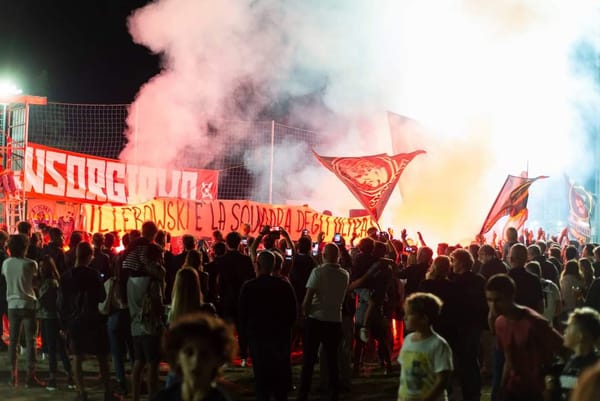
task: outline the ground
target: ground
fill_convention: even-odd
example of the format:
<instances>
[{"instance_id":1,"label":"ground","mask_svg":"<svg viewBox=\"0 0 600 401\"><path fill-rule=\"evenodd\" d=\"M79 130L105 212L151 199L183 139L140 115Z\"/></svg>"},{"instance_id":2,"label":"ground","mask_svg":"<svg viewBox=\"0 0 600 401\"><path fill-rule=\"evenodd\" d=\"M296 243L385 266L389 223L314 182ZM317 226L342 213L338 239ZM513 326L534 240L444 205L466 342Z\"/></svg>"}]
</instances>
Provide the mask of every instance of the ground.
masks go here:
<instances>
[{"instance_id":1,"label":"ground","mask_svg":"<svg viewBox=\"0 0 600 401\"><path fill-rule=\"evenodd\" d=\"M398 374L383 376L383 370L379 369L376 363L367 364L362 376L353 379L352 390L341 395L340 399L350 401L379 401L396 400L396 393L398 385ZM9 372L7 353L3 351L0 355L0 400L22 401L29 400L56 401L67 401L75 398L75 391L66 389L66 376L59 373L58 382L59 390L51 392L44 389L28 389L21 386L14 390L8 386ZM233 400L253 400L253 380L251 367L242 368L235 362L224 369L222 383L231 395ZM86 383L89 387L90 401L102 400L102 389L100 385L97 363L91 358L84 363L85 379ZM319 379L317 365L314 376L312 400L325 400L324 394L318 393ZM44 379L48 370L48 359L38 361L39 378ZM298 379L300 372L300 364L295 361L293 370L294 374L294 383L298 383ZM489 385L485 385L482 401L489 401ZM167 366L163 365L161 369L161 384L163 383L167 372ZM21 355L18 366L25 367L25 361ZM291 392L290 401L296 400L296 392ZM25 372L20 372L22 379Z\"/></svg>"}]
</instances>

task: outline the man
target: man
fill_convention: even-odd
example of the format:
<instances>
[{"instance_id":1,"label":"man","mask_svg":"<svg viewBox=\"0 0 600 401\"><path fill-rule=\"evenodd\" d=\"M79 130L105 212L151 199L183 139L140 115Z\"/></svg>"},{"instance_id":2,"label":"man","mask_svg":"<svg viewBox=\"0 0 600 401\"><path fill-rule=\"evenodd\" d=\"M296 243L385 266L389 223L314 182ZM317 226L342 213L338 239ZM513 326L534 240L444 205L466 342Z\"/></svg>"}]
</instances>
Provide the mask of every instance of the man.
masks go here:
<instances>
[{"instance_id":1,"label":"man","mask_svg":"<svg viewBox=\"0 0 600 401\"><path fill-rule=\"evenodd\" d=\"M542 278L551 281L558 286L560 286L558 269L550 262L546 258L543 254L538 244L534 244L527 247L528 255L528 261L535 261L539 263L541 268Z\"/></svg>"},{"instance_id":2,"label":"man","mask_svg":"<svg viewBox=\"0 0 600 401\"><path fill-rule=\"evenodd\" d=\"M518 243L511 247L509 253L510 265L509 276L514 280L516 287L515 302L520 305L526 306L534 310L540 314L543 314L544 307L543 300L543 293L540 281L536 276L525 269L525 264L527 263L528 251L524 244Z\"/></svg>"},{"instance_id":3,"label":"man","mask_svg":"<svg viewBox=\"0 0 600 401\"><path fill-rule=\"evenodd\" d=\"M26 386L45 387L45 383L40 382L35 375L36 359L35 341L37 328L36 313L37 298L34 288L37 284L38 276L38 267L36 262L25 257L28 244L28 239L23 233L9 236L8 247L11 256L2 262L2 275L6 281L6 290L7 312L9 323L10 337L8 349L11 366L11 374L10 385L16 387L18 383L17 356L17 349L22 324L24 328L27 352L27 377Z\"/></svg>"},{"instance_id":4,"label":"man","mask_svg":"<svg viewBox=\"0 0 600 401\"><path fill-rule=\"evenodd\" d=\"M90 263L89 267L96 271L103 282L107 281L113 275L112 270L110 258L108 254L104 253L103 249L104 241L104 235L101 233L94 233L92 237L93 251L93 258Z\"/></svg>"},{"instance_id":5,"label":"man","mask_svg":"<svg viewBox=\"0 0 600 401\"><path fill-rule=\"evenodd\" d=\"M139 401L141 388L141 376L146 366L147 374L148 393L150 400L158 391L158 374L160 359L160 341L161 331L160 318L155 312L155 308L148 312L145 307L145 300L149 300L152 305L160 304L163 300L160 289L164 284L165 271L162 265L154 256L162 257L162 249L154 241L158 231L156 224L150 220L143 223L141 237L131 243L125 253L123 261L122 276L126 282L127 302L131 318L131 333L133 341L135 360L131 376L132 382L132 396L134 401Z\"/></svg>"},{"instance_id":6,"label":"man","mask_svg":"<svg viewBox=\"0 0 600 401\"><path fill-rule=\"evenodd\" d=\"M104 401L110 401L120 399L111 392L108 360L109 348L109 342L105 322L98 310L98 304L106 299L106 292L97 272L89 266L93 256L92 246L86 242L80 242L76 249L76 260L75 267L64 274L61 279L58 307L65 326L69 334L74 355L74 377L78 392L75 401L87 401L82 368L83 359L85 354L94 354L97 358L102 381L104 388Z\"/></svg>"},{"instance_id":7,"label":"man","mask_svg":"<svg viewBox=\"0 0 600 401\"><path fill-rule=\"evenodd\" d=\"M493 321L500 349L505 355L504 371L500 387L506 401L542 401L544 397L544 368L549 366L555 353L559 350L562 343L562 339L559 333L552 329L547 320L530 308L519 305L515 298L517 290L514 280L507 275L501 274L492 277L488 282L486 288L486 297L491 313L498 317Z\"/></svg>"},{"instance_id":8,"label":"man","mask_svg":"<svg viewBox=\"0 0 600 401\"><path fill-rule=\"evenodd\" d=\"M268 401L273 394L275 401L287 401L287 392L291 385L290 342L291 329L296 317L297 304L293 288L287 280L272 275L275 264L275 255L268 251L262 251L257 258L257 278L245 282L240 291L239 310L239 317L240 327L247 337L252 358L256 390L256 400L261 401Z\"/></svg>"},{"instance_id":9,"label":"man","mask_svg":"<svg viewBox=\"0 0 600 401\"><path fill-rule=\"evenodd\" d=\"M405 290L406 296L418 291L419 286L425 279L426 274L433 260L433 252L431 248L427 247L421 247L417 253L417 263L409 266L398 274L398 278L402 279L406 279Z\"/></svg>"},{"instance_id":10,"label":"man","mask_svg":"<svg viewBox=\"0 0 600 401\"><path fill-rule=\"evenodd\" d=\"M196 240L193 235L187 234L182 235L182 244L184 249L180 254L173 256L169 262L166 266L166 275L165 279L166 283L165 296L165 302L170 303L171 301L171 295L176 274L178 270L182 267L185 262L188 252L196 248Z\"/></svg>"},{"instance_id":11,"label":"man","mask_svg":"<svg viewBox=\"0 0 600 401\"><path fill-rule=\"evenodd\" d=\"M508 267L503 261L498 258L495 250L490 244L485 244L481 246L478 252L478 258L481 264L479 272L487 281L491 277L496 274L504 274L508 273Z\"/></svg>"},{"instance_id":12,"label":"man","mask_svg":"<svg viewBox=\"0 0 600 401\"><path fill-rule=\"evenodd\" d=\"M43 249L42 254L51 256L55 263L57 269L60 275L64 274L66 270L65 255L63 248L64 244L64 238L62 230L56 227L53 227L48 230L50 241Z\"/></svg>"},{"instance_id":13,"label":"man","mask_svg":"<svg viewBox=\"0 0 600 401\"><path fill-rule=\"evenodd\" d=\"M212 251L214 255L212 260L204 266L204 270L208 275L208 293L204 294L204 301L210 303L216 306L219 304L218 285L218 280L222 258L226 254L227 250L225 243L219 242L212 245Z\"/></svg>"},{"instance_id":14,"label":"man","mask_svg":"<svg viewBox=\"0 0 600 401\"><path fill-rule=\"evenodd\" d=\"M457 360L458 368L458 374L462 390L463 400L468 401L474 400L479 401L481 396L481 378L478 357L480 340L482 329L485 325L487 313L488 313L485 295L485 278L472 272L473 258L470 252L464 249L457 249L452 254L452 270L454 274L452 278L460 295L459 300L459 307L460 313L456 323L459 334L456 339L455 346L453 350Z\"/></svg>"},{"instance_id":15,"label":"man","mask_svg":"<svg viewBox=\"0 0 600 401\"><path fill-rule=\"evenodd\" d=\"M303 361L298 401L307 401L312 381L312 375L317 356L319 345L322 343L327 355L330 381L331 401L337 401L339 393L338 382L338 348L341 338L342 307L349 281L349 275L338 263L340 251L336 244L330 243L325 246L323 255L324 264L313 270L306 285L307 289L306 295L302 305L303 314L306 318L305 325L305 333L303 347Z\"/></svg>"},{"instance_id":16,"label":"man","mask_svg":"<svg viewBox=\"0 0 600 401\"><path fill-rule=\"evenodd\" d=\"M310 255L311 249L311 241L309 236L303 236L298 240L297 249L297 253L293 256L292 267L289 276L290 281L294 289L297 299L299 305L303 302L306 291L306 284L311 272L316 266L314 258Z\"/></svg>"},{"instance_id":17,"label":"man","mask_svg":"<svg viewBox=\"0 0 600 401\"><path fill-rule=\"evenodd\" d=\"M518 243L518 232L516 228L512 227L508 227L505 232L505 241L503 245L502 253L504 262L510 263L509 256L510 250L513 245Z\"/></svg>"}]
</instances>

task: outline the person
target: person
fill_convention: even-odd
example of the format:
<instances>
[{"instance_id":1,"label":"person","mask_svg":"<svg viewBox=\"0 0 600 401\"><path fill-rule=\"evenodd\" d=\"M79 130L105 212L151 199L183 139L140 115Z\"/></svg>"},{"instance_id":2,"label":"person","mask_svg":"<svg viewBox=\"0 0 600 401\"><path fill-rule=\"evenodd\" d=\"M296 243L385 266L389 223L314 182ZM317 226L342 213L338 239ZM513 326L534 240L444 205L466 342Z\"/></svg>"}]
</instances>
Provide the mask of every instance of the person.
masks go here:
<instances>
[{"instance_id":1,"label":"person","mask_svg":"<svg viewBox=\"0 0 600 401\"><path fill-rule=\"evenodd\" d=\"M310 254L311 250L311 239L307 236L303 236L298 240L297 251L293 256L292 265L289 276L289 280L294 289L298 306L303 302L306 291L306 284L312 270L316 267L316 263L314 259ZM301 330L301 319L297 319L295 331L298 335L298 331ZM299 338L299 335L294 336Z\"/></svg>"},{"instance_id":2,"label":"person","mask_svg":"<svg viewBox=\"0 0 600 401\"><path fill-rule=\"evenodd\" d=\"M446 390L450 375L453 370L452 351L447 342L433 330L432 326L439 318L442 302L439 298L432 294L417 292L407 297L405 304L405 320L407 329L411 331L406 337L398 358L401 367L398 401L410 401L414 400L425 401L440 401L447 400Z\"/></svg>"},{"instance_id":3,"label":"person","mask_svg":"<svg viewBox=\"0 0 600 401\"><path fill-rule=\"evenodd\" d=\"M580 374L587 368L594 365L600 358L600 353L596 348L597 341L600 339L600 314L596 311L590 308L585 307L576 309L570 314L564 336L564 346L573 352L573 354L566 363L557 381L554 376L547 376L546 379L547 388L553 396L553 400L558 401L567 401L576 385Z\"/></svg>"},{"instance_id":4,"label":"person","mask_svg":"<svg viewBox=\"0 0 600 401\"><path fill-rule=\"evenodd\" d=\"M203 299L203 295L197 270L190 267L182 267L177 271L172 292L172 300L166 324L171 325L180 318L186 315L203 311L209 313L216 314L213 304L204 304ZM181 380L176 374L175 370L170 370L165 383L165 388L170 387Z\"/></svg>"},{"instance_id":5,"label":"person","mask_svg":"<svg viewBox=\"0 0 600 401\"><path fill-rule=\"evenodd\" d=\"M502 253L504 261L505 262L510 264L510 251L513 245L518 244L518 232L516 228L512 227L508 227L505 232L505 241L502 248Z\"/></svg>"},{"instance_id":6,"label":"person","mask_svg":"<svg viewBox=\"0 0 600 401\"><path fill-rule=\"evenodd\" d=\"M189 267L195 269L199 277L201 288L202 294L208 294L210 290L209 289L209 274L204 271L203 257L201 252L194 249L187 252L186 258L182 267Z\"/></svg>"},{"instance_id":7,"label":"person","mask_svg":"<svg viewBox=\"0 0 600 401\"><path fill-rule=\"evenodd\" d=\"M56 227L51 227L48 231L50 239L50 242L43 248L42 255L49 255L52 257L60 275L64 274L66 270L65 258L65 254L63 249L64 243L64 237L63 233L61 229Z\"/></svg>"},{"instance_id":8,"label":"person","mask_svg":"<svg viewBox=\"0 0 600 401\"><path fill-rule=\"evenodd\" d=\"M112 276L111 262L108 254L104 253L103 249L104 241L104 235L101 233L94 233L92 237L93 251L93 257L89 267L97 271L103 283L107 280Z\"/></svg>"},{"instance_id":9,"label":"person","mask_svg":"<svg viewBox=\"0 0 600 401\"><path fill-rule=\"evenodd\" d=\"M532 244L527 248L528 256L528 261L535 261L539 263L541 268L542 278L546 280L550 280L558 286L559 284L559 274L558 270L555 265L548 261L537 244Z\"/></svg>"},{"instance_id":10,"label":"person","mask_svg":"<svg viewBox=\"0 0 600 401\"><path fill-rule=\"evenodd\" d=\"M196 240L194 236L190 234L184 234L182 237L183 250L180 254L174 255L166 266L166 273L165 280L166 284L165 297L165 302L170 304L171 300L171 294L174 283L175 277L178 270L184 265L186 257L188 252L196 248Z\"/></svg>"},{"instance_id":11,"label":"person","mask_svg":"<svg viewBox=\"0 0 600 401\"><path fill-rule=\"evenodd\" d=\"M239 320L242 331L247 336L252 359L256 391L256 400L261 401L267 401L273 396L276 401L284 401L288 399L287 394L291 384L291 365L290 361L291 353L291 330L297 314L297 308L296 297L292 286L286 279L272 274L277 260L271 251L263 251L257 255L257 277L244 283L240 291L239 310Z\"/></svg>"},{"instance_id":12,"label":"person","mask_svg":"<svg viewBox=\"0 0 600 401\"><path fill-rule=\"evenodd\" d=\"M510 264L509 276L514 280L516 287L515 301L516 303L530 308L541 314L543 313L543 295L542 286L538 278L534 275L526 271L525 266L528 257L527 248L522 243L517 243L510 248L509 254Z\"/></svg>"},{"instance_id":13,"label":"person","mask_svg":"<svg viewBox=\"0 0 600 401\"><path fill-rule=\"evenodd\" d=\"M152 401L230 401L230 397L215 383L221 367L226 363L230 362L235 352L235 340L231 327L219 318L203 313L185 315L173 322L164 334L162 342L165 355L171 369L175 370L182 378L181 382L159 392Z\"/></svg>"},{"instance_id":14,"label":"person","mask_svg":"<svg viewBox=\"0 0 600 401\"><path fill-rule=\"evenodd\" d=\"M575 388L569 401L597 401L600 397L600 361L592 367L582 373Z\"/></svg>"},{"instance_id":15,"label":"person","mask_svg":"<svg viewBox=\"0 0 600 401\"><path fill-rule=\"evenodd\" d=\"M594 277L596 278L600 277L600 246L596 246L593 250L593 261L592 266L594 270Z\"/></svg>"},{"instance_id":16,"label":"person","mask_svg":"<svg viewBox=\"0 0 600 401\"><path fill-rule=\"evenodd\" d=\"M401 279L406 279L405 289L405 293L407 296L414 292L416 292L421 282L425 280L426 274L433 260L433 252L431 248L427 247L422 247L417 252L417 263L409 265L406 269L402 270L398 276Z\"/></svg>"},{"instance_id":17,"label":"person","mask_svg":"<svg viewBox=\"0 0 600 401\"><path fill-rule=\"evenodd\" d=\"M494 322L494 328L497 338L497 343L505 358L504 371L500 388L506 401L540 401L544 399L544 369L550 365L553 357L559 350L563 341L561 335L550 326L549 322L531 308L517 304L515 300L517 288L515 282L509 275L499 274L491 277L486 286L486 296L490 312L497 317Z\"/></svg>"},{"instance_id":18,"label":"person","mask_svg":"<svg viewBox=\"0 0 600 401\"><path fill-rule=\"evenodd\" d=\"M564 270L560 280L560 287L564 304L563 313L565 317L579 305L581 301L581 298L584 294L583 290L584 282L579 270L578 260L572 259L566 262Z\"/></svg>"},{"instance_id":19,"label":"person","mask_svg":"<svg viewBox=\"0 0 600 401\"><path fill-rule=\"evenodd\" d=\"M527 271L535 275L539 278L542 285L544 300L544 308L543 315L547 320L553 324L560 315L562 311L562 300L560 290L556 284L550 280L545 279L541 277L541 268L539 262L535 261L532 261L527 263L525 267Z\"/></svg>"},{"instance_id":20,"label":"person","mask_svg":"<svg viewBox=\"0 0 600 401\"><path fill-rule=\"evenodd\" d=\"M74 375L77 391L76 401L87 401L88 397L85 388L82 367L83 359L85 354L94 354L98 361L101 378L104 389L104 401L121 400L110 390L109 364L108 366L109 341L105 323L98 309L98 304L106 299L106 292L97 272L89 267L93 254L92 246L87 242L82 242L77 245L75 267L64 274L61 278L58 306L63 323L68 332L74 356Z\"/></svg>"},{"instance_id":21,"label":"person","mask_svg":"<svg viewBox=\"0 0 600 401\"><path fill-rule=\"evenodd\" d=\"M0 352L4 352L8 350L8 345L3 341L4 335L4 324L2 324L5 315L8 319L7 313L8 309L7 302L7 285L6 280L4 276L0 270ZM0 230L0 267L4 261L4 260L8 258L8 254L6 252L6 244L9 238L8 232Z\"/></svg>"},{"instance_id":22,"label":"person","mask_svg":"<svg viewBox=\"0 0 600 401\"><path fill-rule=\"evenodd\" d=\"M26 387L45 387L46 384L38 379L35 373L36 359L34 340L36 336L37 323L36 318L36 310L37 298L35 290L38 279L38 266L36 262L25 257L29 238L22 234L17 234L9 236L8 243L8 248L11 256L2 262L2 273L7 285L6 297L7 303L7 312L9 323L9 343L8 350L11 367L11 378L9 384L15 388L18 384L17 346L19 340L22 324L24 328L27 353L27 372Z\"/></svg>"},{"instance_id":23,"label":"person","mask_svg":"<svg viewBox=\"0 0 600 401\"><path fill-rule=\"evenodd\" d=\"M68 377L68 389L74 389L75 387L73 379L71 362L67 354L65 344L63 338L60 334L60 324L57 307L57 303L59 287L59 275L53 260L48 254L39 261L40 282L37 315L40 321L42 340L47 347L49 362L49 376L46 389L52 391L57 389L56 377L57 367L57 354L60 355L65 371Z\"/></svg>"},{"instance_id":24,"label":"person","mask_svg":"<svg viewBox=\"0 0 600 401\"><path fill-rule=\"evenodd\" d=\"M242 366L246 366L248 354L248 345L244 342L246 337L240 330L238 318L239 294L242 286L245 281L255 278L255 274L251 258L243 254L239 250L239 246L241 242L241 237L239 233L235 232L230 232L226 237L227 252L220 260L219 266L218 283L220 303L220 314L223 318L236 324L238 332L239 349Z\"/></svg>"},{"instance_id":25,"label":"person","mask_svg":"<svg viewBox=\"0 0 600 401\"><path fill-rule=\"evenodd\" d=\"M76 250L77 246L83 239L83 235L81 231L75 231L71 233L68 246L69 250L65 254L65 270L69 270L73 268L75 264L76 254Z\"/></svg>"},{"instance_id":26,"label":"person","mask_svg":"<svg viewBox=\"0 0 600 401\"><path fill-rule=\"evenodd\" d=\"M590 259L586 258L579 258L579 267L580 273L583 279L583 284L584 292L586 295L594 279L594 271Z\"/></svg>"},{"instance_id":27,"label":"person","mask_svg":"<svg viewBox=\"0 0 600 401\"><path fill-rule=\"evenodd\" d=\"M310 390L314 365L321 342L327 353L330 385L329 389L331 393L330 397L331 401L337 401L339 396L338 379L338 347L341 340L342 305L345 297L350 275L338 264L339 256L339 249L335 243L328 243L324 249L323 255L324 263L320 266L312 270L306 285L307 290L302 306L303 315L305 319L304 326L305 330L303 348L303 359L298 397L298 401L307 401Z\"/></svg>"},{"instance_id":28,"label":"person","mask_svg":"<svg viewBox=\"0 0 600 401\"><path fill-rule=\"evenodd\" d=\"M218 284L218 279L222 257L226 254L227 250L225 243L221 242L213 244L212 248L212 253L214 256L211 261L204 266L204 270L208 275L208 292L203 294L206 302L209 302L215 305L219 305Z\"/></svg>"},{"instance_id":29,"label":"person","mask_svg":"<svg viewBox=\"0 0 600 401\"><path fill-rule=\"evenodd\" d=\"M483 244L480 248L478 252L478 260L480 261L481 265L479 272L487 281L490 277L496 274L504 273L508 273L508 267L505 262L498 258L495 250L492 246L488 244Z\"/></svg>"}]
</instances>

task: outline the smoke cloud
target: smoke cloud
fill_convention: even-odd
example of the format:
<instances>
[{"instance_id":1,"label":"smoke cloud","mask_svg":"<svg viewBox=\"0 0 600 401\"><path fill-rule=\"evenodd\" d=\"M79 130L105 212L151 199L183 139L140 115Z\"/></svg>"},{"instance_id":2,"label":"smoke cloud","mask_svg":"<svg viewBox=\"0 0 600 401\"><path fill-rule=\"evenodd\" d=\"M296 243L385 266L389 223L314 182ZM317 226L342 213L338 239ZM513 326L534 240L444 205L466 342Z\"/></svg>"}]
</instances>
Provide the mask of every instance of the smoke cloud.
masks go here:
<instances>
[{"instance_id":1,"label":"smoke cloud","mask_svg":"<svg viewBox=\"0 0 600 401\"><path fill-rule=\"evenodd\" d=\"M429 153L412 161L401 178L402 190L392 196L381 225L420 231L433 240L457 241L474 237L507 173L518 174L529 166L529 175L547 174L553 178L536 184L530 196L530 212L553 209L547 201L562 183L565 172L582 181L591 175L593 146L589 138L589 121L582 120L581 107L592 109L600 103L582 59L574 57L575 49L583 43L598 46L590 38L598 37L598 5L593 1L583 0L565 5L560 1L511 0L487 3L476 0L380 0L373 3L359 0L302 1L282 0L158 0L132 13L128 25L134 41L162 56L164 70L141 88L128 116L128 144L120 158L152 165L202 167L228 155L237 146L244 146L242 161L255 178L251 197L265 201L270 179L270 142L253 142L248 130L218 130L223 121L274 120L318 132L313 142L287 136L274 145L273 202L296 200L343 215L360 206L338 179L316 163L310 151L311 144L322 155L356 156L393 151L385 111L390 110L420 121L426 133L406 140L406 153L422 147Z\"/></svg>"}]
</instances>

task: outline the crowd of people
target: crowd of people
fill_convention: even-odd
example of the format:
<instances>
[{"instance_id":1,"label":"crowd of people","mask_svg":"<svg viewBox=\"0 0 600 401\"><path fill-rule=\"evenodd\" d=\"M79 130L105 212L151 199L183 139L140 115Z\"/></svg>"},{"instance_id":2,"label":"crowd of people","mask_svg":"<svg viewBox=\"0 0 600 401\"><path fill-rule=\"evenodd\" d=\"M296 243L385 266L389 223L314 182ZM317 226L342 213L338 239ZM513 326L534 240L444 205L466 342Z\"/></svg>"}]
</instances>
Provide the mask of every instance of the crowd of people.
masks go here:
<instances>
[{"instance_id":1,"label":"crowd of people","mask_svg":"<svg viewBox=\"0 0 600 401\"><path fill-rule=\"evenodd\" d=\"M545 233L507 229L504 239L487 243L481 236L466 246L438 244L435 254L421 234L412 242L404 229L399 239L372 227L365 238L344 238L337 233L329 243L322 232L313 239L306 230L294 241L283 227L264 226L254 238L245 224L240 232L214 232L210 241L187 234L181 238L183 251L173 255L170 235L150 221L119 238L119 233L71 233L67 247L62 231L54 226L33 233L31 224L24 221L13 236L0 230L0 259L3 263L0 284L0 312L9 321L9 344L0 343L8 353L11 366L10 386L20 386L17 353L21 344L26 351L25 386L57 390L58 358L67 376L66 387L76 390L76 400L88 400L82 369L83 358L90 354L97 358L106 401L127 397L139 401L145 392L150 400L226 400L230 398L217 383L223 366L238 356L240 367L253 366L256 400L286 400L293 391L301 401L310 399L315 363L320 363L320 388L334 401L344 392L352 391L352 378L363 375L368 344L374 343L382 375L400 375L397 399L402 401L481 400L482 382L490 379L493 401L588 401L600 399L600 247L594 244L545 237ZM50 367L46 379L40 380L36 368L38 334ZM291 356L294 349L302 351L301 375L296 383L292 375ZM165 386L160 385L159 365L162 360L170 364ZM116 385L111 385L111 362Z\"/></svg>"}]
</instances>

